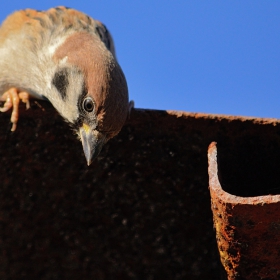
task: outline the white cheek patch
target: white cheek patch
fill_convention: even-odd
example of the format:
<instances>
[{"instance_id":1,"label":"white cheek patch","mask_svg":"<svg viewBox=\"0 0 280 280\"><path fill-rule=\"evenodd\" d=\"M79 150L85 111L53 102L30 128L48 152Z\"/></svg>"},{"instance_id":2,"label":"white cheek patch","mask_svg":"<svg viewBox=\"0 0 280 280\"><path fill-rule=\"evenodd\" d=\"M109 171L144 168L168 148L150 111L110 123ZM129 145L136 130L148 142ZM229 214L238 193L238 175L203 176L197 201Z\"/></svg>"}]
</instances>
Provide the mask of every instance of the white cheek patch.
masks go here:
<instances>
[{"instance_id":1,"label":"white cheek patch","mask_svg":"<svg viewBox=\"0 0 280 280\"><path fill-rule=\"evenodd\" d=\"M81 94L83 94L84 84L84 76L82 72L75 68L67 66L63 67L61 68L57 68L56 72L52 74L48 88L50 88L49 93L47 97L49 100L64 119L71 123L75 123L79 116L79 109L78 104ZM63 88L63 94L59 92L60 86L56 85L53 83L55 75L63 70L66 70L67 83L65 84L65 88ZM63 82L63 78L62 80L56 82Z\"/></svg>"},{"instance_id":2,"label":"white cheek patch","mask_svg":"<svg viewBox=\"0 0 280 280\"><path fill-rule=\"evenodd\" d=\"M69 83L67 87L66 97L65 106L65 118L72 121L73 122L78 118L79 114L78 103L80 95L83 93L84 83L84 77L82 73L76 69L71 69L68 73L68 81Z\"/></svg>"}]
</instances>

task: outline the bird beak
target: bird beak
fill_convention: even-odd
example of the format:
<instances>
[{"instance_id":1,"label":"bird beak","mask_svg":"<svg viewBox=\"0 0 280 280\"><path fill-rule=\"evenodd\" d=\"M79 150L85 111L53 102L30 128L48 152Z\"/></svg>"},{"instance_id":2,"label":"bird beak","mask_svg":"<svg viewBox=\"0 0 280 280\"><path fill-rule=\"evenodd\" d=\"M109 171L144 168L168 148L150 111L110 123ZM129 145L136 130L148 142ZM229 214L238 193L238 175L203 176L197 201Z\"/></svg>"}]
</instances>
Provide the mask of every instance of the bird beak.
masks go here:
<instances>
[{"instance_id":1,"label":"bird beak","mask_svg":"<svg viewBox=\"0 0 280 280\"><path fill-rule=\"evenodd\" d=\"M87 124L83 124L79 131L84 153L85 155L88 166L89 166L94 159L98 156L103 146L106 141L105 136L96 130L92 130Z\"/></svg>"}]
</instances>

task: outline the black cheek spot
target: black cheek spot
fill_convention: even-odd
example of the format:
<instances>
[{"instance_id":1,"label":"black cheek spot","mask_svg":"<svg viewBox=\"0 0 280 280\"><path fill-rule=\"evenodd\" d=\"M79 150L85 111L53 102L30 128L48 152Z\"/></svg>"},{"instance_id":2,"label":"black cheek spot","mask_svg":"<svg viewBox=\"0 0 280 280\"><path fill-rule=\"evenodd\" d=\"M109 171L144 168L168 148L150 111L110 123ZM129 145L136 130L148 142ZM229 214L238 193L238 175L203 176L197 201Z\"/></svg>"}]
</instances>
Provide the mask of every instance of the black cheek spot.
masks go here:
<instances>
[{"instance_id":1,"label":"black cheek spot","mask_svg":"<svg viewBox=\"0 0 280 280\"><path fill-rule=\"evenodd\" d=\"M63 69L59 71L55 73L55 74L52 81L53 85L57 88L58 92L61 94L62 100L64 100L65 102L66 98L67 88L69 84L68 75L68 73L66 69Z\"/></svg>"}]
</instances>

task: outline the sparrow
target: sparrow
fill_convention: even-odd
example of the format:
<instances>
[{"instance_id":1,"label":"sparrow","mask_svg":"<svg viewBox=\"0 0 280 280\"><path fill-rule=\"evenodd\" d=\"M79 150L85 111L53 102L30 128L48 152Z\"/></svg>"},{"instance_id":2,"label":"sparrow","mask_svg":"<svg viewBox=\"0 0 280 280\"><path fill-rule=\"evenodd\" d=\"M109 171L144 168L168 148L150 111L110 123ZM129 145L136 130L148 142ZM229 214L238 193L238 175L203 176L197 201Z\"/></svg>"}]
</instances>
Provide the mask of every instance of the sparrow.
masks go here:
<instances>
[{"instance_id":1,"label":"sparrow","mask_svg":"<svg viewBox=\"0 0 280 280\"><path fill-rule=\"evenodd\" d=\"M81 141L88 166L97 157L103 146L108 140L118 134L125 122L132 103L128 103L128 89L126 80L122 70L116 59L114 44L111 36L105 25L83 13L70 8L60 6L46 11L40 11L29 9L17 11L6 18L0 28L0 99L4 104L0 111L5 112L12 109L11 119L12 131L15 131L19 117L19 101L25 102L27 110L30 106L29 98L43 99L48 100L58 112L77 134Z\"/></svg>"}]
</instances>

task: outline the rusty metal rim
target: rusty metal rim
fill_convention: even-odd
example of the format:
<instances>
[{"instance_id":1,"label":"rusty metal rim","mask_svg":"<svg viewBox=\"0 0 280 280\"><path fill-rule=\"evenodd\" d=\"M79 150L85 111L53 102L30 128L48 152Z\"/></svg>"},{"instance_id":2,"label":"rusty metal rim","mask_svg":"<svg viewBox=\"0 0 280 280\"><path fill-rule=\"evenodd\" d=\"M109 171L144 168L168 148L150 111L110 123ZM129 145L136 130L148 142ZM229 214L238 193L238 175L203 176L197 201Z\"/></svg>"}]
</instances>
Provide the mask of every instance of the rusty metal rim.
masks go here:
<instances>
[{"instance_id":1,"label":"rusty metal rim","mask_svg":"<svg viewBox=\"0 0 280 280\"><path fill-rule=\"evenodd\" d=\"M209 168L208 166L209 182L209 188L216 192L218 197L222 200L227 203L235 204L248 204L248 205L279 203L280 199L280 195L270 195L251 197L242 197L233 195L228 193L222 189L218 176L217 150L217 144L216 142L212 142L209 146L208 151L208 162Z\"/></svg>"}]
</instances>

